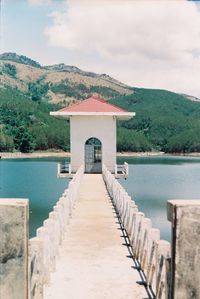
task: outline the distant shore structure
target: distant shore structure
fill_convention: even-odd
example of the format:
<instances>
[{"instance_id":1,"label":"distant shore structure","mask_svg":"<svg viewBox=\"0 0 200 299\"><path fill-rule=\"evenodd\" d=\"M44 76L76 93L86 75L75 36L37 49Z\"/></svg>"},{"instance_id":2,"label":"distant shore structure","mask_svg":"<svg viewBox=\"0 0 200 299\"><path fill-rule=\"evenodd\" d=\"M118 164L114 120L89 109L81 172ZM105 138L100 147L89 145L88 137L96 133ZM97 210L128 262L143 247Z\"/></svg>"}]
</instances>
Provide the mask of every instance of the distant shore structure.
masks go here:
<instances>
[{"instance_id":1,"label":"distant shore structure","mask_svg":"<svg viewBox=\"0 0 200 299\"><path fill-rule=\"evenodd\" d=\"M50 112L50 115L57 117L69 119L70 121L70 136L71 164L71 170L74 174L82 164L84 167L85 173L102 173L102 165L104 164L107 168L107 169L113 173L115 172L116 158L116 120L128 120L134 116L135 116L135 112L130 112L99 98L93 96L89 98L62 109L54 112Z\"/></svg>"}]
</instances>

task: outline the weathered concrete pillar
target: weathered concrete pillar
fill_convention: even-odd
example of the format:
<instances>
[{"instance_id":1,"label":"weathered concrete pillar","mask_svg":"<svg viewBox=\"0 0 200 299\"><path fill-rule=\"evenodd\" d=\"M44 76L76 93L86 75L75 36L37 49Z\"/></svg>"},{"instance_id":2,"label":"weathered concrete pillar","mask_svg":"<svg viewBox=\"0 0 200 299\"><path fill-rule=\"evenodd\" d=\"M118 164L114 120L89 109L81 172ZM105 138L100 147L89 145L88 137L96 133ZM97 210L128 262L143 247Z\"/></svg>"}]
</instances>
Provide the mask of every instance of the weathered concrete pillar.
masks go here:
<instances>
[{"instance_id":1,"label":"weathered concrete pillar","mask_svg":"<svg viewBox=\"0 0 200 299\"><path fill-rule=\"evenodd\" d=\"M172 200L167 203L168 220L172 222L172 274L171 299L200 299L200 200Z\"/></svg>"},{"instance_id":2,"label":"weathered concrete pillar","mask_svg":"<svg viewBox=\"0 0 200 299\"><path fill-rule=\"evenodd\" d=\"M0 298L13 299L27 299L28 297L28 237L28 199L0 199Z\"/></svg>"},{"instance_id":3,"label":"weathered concrete pillar","mask_svg":"<svg viewBox=\"0 0 200 299\"><path fill-rule=\"evenodd\" d=\"M43 289L44 275L43 258L44 260L43 253L43 241L39 238L36 237L29 240L29 295L28 299L42 299L43 297Z\"/></svg>"}]
</instances>

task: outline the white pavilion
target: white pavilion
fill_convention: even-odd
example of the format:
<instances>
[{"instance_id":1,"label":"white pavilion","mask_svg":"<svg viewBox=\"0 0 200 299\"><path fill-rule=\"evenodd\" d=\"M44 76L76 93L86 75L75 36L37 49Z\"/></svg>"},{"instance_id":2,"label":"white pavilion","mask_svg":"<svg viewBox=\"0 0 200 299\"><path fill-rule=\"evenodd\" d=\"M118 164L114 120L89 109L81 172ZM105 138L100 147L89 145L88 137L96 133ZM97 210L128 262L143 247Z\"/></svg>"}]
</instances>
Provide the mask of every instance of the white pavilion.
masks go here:
<instances>
[{"instance_id":1,"label":"white pavilion","mask_svg":"<svg viewBox=\"0 0 200 299\"><path fill-rule=\"evenodd\" d=\"M84 165L85 173L101 173L103 164L113 173L115 172L116 164L116 120L127 120L133 117L136 114L133 112L129 112L121 108L96 97L91 97L87 99L76 103L55 112L50 112L51 115L62 118L68 118L70 121L70 140L71 162L70 160L71 168L71 172L75 173L81 165Z\"/></svg>"}]
</instances>

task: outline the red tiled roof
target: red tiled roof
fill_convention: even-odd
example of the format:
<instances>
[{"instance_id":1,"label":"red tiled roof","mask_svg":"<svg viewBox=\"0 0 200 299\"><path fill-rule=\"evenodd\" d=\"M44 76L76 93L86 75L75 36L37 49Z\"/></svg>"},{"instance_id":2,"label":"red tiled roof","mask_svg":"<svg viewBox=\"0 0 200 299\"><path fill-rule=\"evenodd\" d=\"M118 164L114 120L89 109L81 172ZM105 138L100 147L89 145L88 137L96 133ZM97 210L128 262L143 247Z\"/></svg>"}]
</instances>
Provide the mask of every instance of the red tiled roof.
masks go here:
<instances>
[{"instance_id":1,"label":"red tiled roof","mask_svg":"<svg viewBox=\"0 0 200 299\"><path fill-rule=\"evenodd\" d=\"M87 99L71 105L71 106L64 108L58 111L59 112L91 112L89 113L95 112L93 113L100 112L108 112L112 113L121 112L129 112L119 107L109 103L102 99L95 97L91 97Z\"/></svg>"}]
</instances>

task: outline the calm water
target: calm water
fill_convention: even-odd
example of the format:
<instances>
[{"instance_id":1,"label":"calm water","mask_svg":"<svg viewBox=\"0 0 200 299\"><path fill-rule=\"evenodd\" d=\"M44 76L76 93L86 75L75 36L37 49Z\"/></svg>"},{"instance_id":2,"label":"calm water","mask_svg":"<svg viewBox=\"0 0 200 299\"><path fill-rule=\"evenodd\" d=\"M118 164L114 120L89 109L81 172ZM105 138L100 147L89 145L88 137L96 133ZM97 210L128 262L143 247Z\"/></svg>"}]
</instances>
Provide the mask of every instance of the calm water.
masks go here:
<instances>
[{"instance_id":1,"label":"calm water","mask_svg":"<svg viewBox=\"0 0 200 299\"><path fill-rule=\"evenodd\" d=\"M145 213L146 217L152 218L153 226L161 230L161 237L164 239L170 240L171 225L167 220L166 209L166 202L170 199L200 199L200 158L163 156L159 157L131 158L119 159L118 163L122 162L126 160L129 164L130 173L127 180L120 180L122 184L135 201L141 211Z\"/></svg>"},{"instance_id":2,"label":"calm water","mask_svg":"<svg viewBox=\"0 0 200 299\"><path fill-rule=\"evenodd\" d=\"M0 160L0 198L29 198L30 202L30 237L34 236L37 228L42 225L43 220L47 218L50 211L67 186L69 182L65 179L57 179L57 163L61 159L19 159L13 160Z\"/></svg>"},{"instance_id":3,"label":"calm water","mask_svg":"<svg viewBox=\"0 0 200 299\"><path fill-rule=\"evenodd\" d=\"M119 164L125 161L129 163L130 174L128 180L119 180L136 202L140 210L144 212L146 216L151 218L154 226L161 229L161 237L170 240L170 224L167 220L166 213L166 203L168 199L200 199L200 158L193 158L165 156L161 157L133 158L131 157L117 159ZM67 186L69 180L63 179L57 179L57 162L63 159L18 159L14 160L0 160L0 198L7 197L30 198L30 236L34 236L37 227L41 225L44 219L46 219L53 206Z\"/></svg>"}]
</instances>

